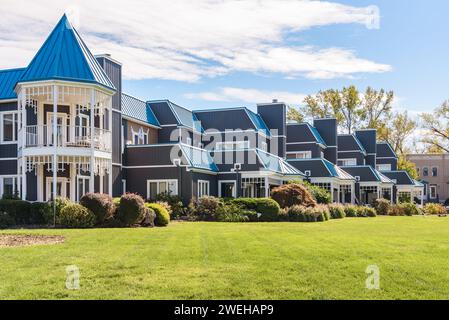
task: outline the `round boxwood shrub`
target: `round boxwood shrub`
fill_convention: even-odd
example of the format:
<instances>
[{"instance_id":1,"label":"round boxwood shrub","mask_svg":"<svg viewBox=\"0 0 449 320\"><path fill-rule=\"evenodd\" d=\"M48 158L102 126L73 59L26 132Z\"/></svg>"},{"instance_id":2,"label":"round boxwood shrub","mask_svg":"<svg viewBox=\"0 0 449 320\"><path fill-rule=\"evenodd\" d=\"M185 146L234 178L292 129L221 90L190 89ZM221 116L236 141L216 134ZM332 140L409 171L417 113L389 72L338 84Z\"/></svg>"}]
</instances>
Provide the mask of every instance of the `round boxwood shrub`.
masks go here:
<instances>
[{"instance_id":1,"label":"round boxwood shrub","mask_svg":"<svg viewBox=\"0 0 449 320\"><path fill-rule=\"evenodd\" d=\"M86 228L93 227L95 223L96 218L94 214L90 210L79 204L73 203L65 206L62 210L60 214L59 220L59 224L64 227L75 228Z\"/></svg>"},{"instance_id":2,"label":"round boxwood shrub","mask_svg":"<svg viewBox=\"0 0 449 320\"><path fill-rule=\"evenodd\" d=\"M278 203L272 199L266 198L261 198L256 200L256 207L255 211L261 214L260 219L258 220L269 222L276 221L280 220L278 216L281 208L280 207Z\"/></svg>"},{"instance_id":3,"label":"round boxwood shrub","mask_svg":"<svg viewBox=\"0 0 449 320\"><path fill-rule=\"evenodd\" d=\"M30 203L26 201L14 199L0 199L0 211L6 212L10 217L14 219L16 225L21 225L34 224L34 221L31 221L31 218L29 212L30 207Z\"/></svg>"},{"instance_id":4,"label":"round boxwood shrub","mask_svg":"<svg viewBox=\"0 0 449 320\"><path fill-rule=\"evenodd\" d=\"M80 200L80 204L92 211L96 217L96 224L98 225L103 223L108 218L113 215L114 211L114 205L112 197L106 194L94 193L88 193L82 196Z\"/></svg>"},{"instance_id":5,"label":"round boxwood shrub","mask_svg":"<svg viewBox=\"0 0 449 320\"><path fill-rule=\"evenodd\" d=\"M127 193L121 196L119 208L117 214L117 219L121 221L125 226L129 226L138 223L143 219L145 212L145 203L143 199L140 195L131 193Z\"/></svg>"},{"instance_id":6,"label":"round boxwood shrub","mask_svg":"<svg viewBox=\"0 0 449 320\"><path fill-rule=\"evenodd\" d=\"M216 214L221 206L224 204L221 199L211 196L203 196L197 200L193 199L190 203L188 212L190 217L196 220L207 221L216 221Z\"/></svg>"},{"instance_id":7,"label":"round boxwood shrub","mask_svg":"<svg viewBox=\"0 0 449 320\"><path fill-rule=\"evenodd\" d=\"M155 203L146 203L145 206L153 210L156 216L155 218L155 222L156 226L166 226L169 224L170 220L170 216L168 212L164 207L159 204Z\"/></svg>"},{"instance_id":8,"label":"round boxwood shrub","mask_svg":"<svg viewBox=\"0 0 449 320\"><path fill-rule=\"evenodd\" d=\"M374 203L374 207L378 215L388 215L388 212L391 205L390 201L386 199L376 199Z\"/></svg>"},{"instance_id":9,"label":"round boxwood shrub","mask_svg":"<svg viewBox=\"0 0 449 320\"><path fill-rule=\"evenodd\" d=\"M305 186L301 184L287 184L273 189L271 197L279 204L281 208L286 208L291 207L295 205L300 205L308 207L312 206L316 206L316 201L313 196Z\"/></svg>"},{"instance_id":10,"label":"round boxwood shrub","mask_svg":"<svg viewBox=\"0 0 449 320\"><path fill-rule=\"evenodd\" d=\"M331 195L329 191L325 189L318 186L313 185L309 183L305 183L306 188L308 189L313 196L319 205L320 204L330 204L331 202Z\"/></svg>"},{"instance_id":11,"label":"round boxwood shrub","mask_svg":"<svg viewBox=\"0 0 449 320\"><path fill-rule=\"evenodd\" d=\"M35 202L30 204L29 215L30 213L30 219L32 224L46 224L47 222L48 217L53 213L52 208L50 204L45 202Z\"/></svg>"},{"instance_id":12,"label":"round boxwood shrub","mask_svg":"<svg viewBox=\"0 0 449 320\"><path fill-rule=\"evenodd\" d=\"M345 211L343 206L339 204L332 204L328 206L330 213L331 219L342 219L346 217Z\"/></svg>"}]
</instances>

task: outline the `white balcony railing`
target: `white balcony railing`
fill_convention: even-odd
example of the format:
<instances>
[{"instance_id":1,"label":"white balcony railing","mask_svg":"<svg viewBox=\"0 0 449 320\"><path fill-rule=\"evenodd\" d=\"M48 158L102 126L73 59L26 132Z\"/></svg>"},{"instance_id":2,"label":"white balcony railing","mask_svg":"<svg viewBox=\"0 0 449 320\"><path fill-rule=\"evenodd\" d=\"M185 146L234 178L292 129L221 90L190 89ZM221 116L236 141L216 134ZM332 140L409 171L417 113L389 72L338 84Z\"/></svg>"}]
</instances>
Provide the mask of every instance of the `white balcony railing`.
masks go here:
<instances>
[{"instance_id":1,"label":"white balcony railing","mask_svg":"<svg viewBox=\"0 0 449 320\"><path fill-rule=\"evenodd\" d=\"M109 130L94 128L93 138L91 138L91 127L60 125L57 126L56 135L53 135L53 126L41 125L34 125L32 126L26 126L25 142L22 141L23 133L22 128L19 132L19 145L26 148L35 147L45 147L54 146L54 137L56 137L56 145L59 147L82 147L89 148L93 145L95 149L108 152L112 152L111 139L111 133Z\"/></svg>"}]
</instances>

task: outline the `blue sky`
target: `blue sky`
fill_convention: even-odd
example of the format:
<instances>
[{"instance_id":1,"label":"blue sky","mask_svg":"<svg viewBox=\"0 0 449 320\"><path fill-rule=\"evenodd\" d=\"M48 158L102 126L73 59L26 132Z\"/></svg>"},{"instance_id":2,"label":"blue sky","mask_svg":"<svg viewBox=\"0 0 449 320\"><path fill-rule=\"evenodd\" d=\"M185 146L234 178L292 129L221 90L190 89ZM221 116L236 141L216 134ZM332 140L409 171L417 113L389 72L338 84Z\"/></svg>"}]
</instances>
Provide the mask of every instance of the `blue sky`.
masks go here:
<instances>
[{"instance_id":1,"label":"blue sky","mask_svg":"<svg viewBox=\"0 0 449 320\"><path fill-rule=\"evenodd\" d=\"M377 5L380 10L380 29L371 30L360 24L332 25L316 27L297 33L297 43L322 47L335 46L353 50L361 57L392 66L392 71L378 74L369 73L358 75L353 79L314 80L302 78L287 80L282 75L272 74L256 74L245 72L236 72L223 76L203 79L195 83L187 83L175 81L151 80L125 81L124 86L125 90L140 97L157 98L168 98L180 104L193 108L204 108L222 106L253 105L243 101L205 101L201 99L187 99L184 94L194 92L214 91L222 87L254 88L263 91L284 91L310 94L322 89L337 88L353 84L360 88L372 87L394 90L398 98L396 105L400 108L405 108L413 112L420 112L433 109L449 97L449 40L447 42L449 1L395 0L375 1L359 0L357 1L337 1L341 3L357 6Z\"/></svg>"},{"instance_id":2,"label":"blue sky","mask_svg":"<svg viewBox=\"0 0 449 320\"><path fill-rule=\"evenodd\" d=\"M71 0L43 0L36 2L21 0L2 0L2 18L0 22L0 68L24 67L28 64L61 16L65 12L94 54L108 53L123 63L124 91L142 99L168 99L192 109L243 106L253 107L257 103L277 98L291 104L300 104L304 96L325 89L354 85L363 90L368 86L394 90L397 96L395 108L409 110L413 114L432 110L449 97L449 82L445 79L449 73L447 31L449 27L449 0L341 0L337 1L277 0L199 0L193 1L173 0L169 2L154 0L101 0L93 1ZM379 28L371 28L367 21L380 21ZM379 9L378 14L372 10L372 5Z\"/></svg>"}]
</instances>

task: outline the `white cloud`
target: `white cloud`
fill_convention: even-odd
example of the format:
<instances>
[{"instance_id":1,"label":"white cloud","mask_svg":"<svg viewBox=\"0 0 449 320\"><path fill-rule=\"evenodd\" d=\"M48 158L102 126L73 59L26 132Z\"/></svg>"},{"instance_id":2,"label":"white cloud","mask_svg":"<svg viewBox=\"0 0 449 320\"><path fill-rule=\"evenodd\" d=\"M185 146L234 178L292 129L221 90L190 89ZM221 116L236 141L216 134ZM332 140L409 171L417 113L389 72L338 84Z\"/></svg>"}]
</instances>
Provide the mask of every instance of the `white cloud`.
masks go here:
<instances>
[{"instance_id":1,"label":"white cloud","mask_svg":"<svg viewBox=\"0 0 449 320\"><path fill-rule=\"evenodd\" d=\"M64 11L68 11L76 16L74 19L83 38L94 53L110 53L124 64L124 76L129 79L153 78L186 81L196 81L202 78L221 75L236 71L264 73L279 73L286 77L303 76L316 79L340 77L349 77L357 73L390 71L390 66L358 57L353 51L337 48L318 48L307 46L292 46L287 43L285 36L299 33L306 29L318 26L352 23L364 25L370 28L377 23L380 14L371 7L356 7L321 1L293 0L249 0L245 1L229 0L190 1L178 0L165 1L111 0L84 1L80 0L42 0L33 2L24 0L2 0L2 18L0 22L0 68L23 66L27 64Z\"/></svg>"},{"instance_id":2,"label":"white cloud","mask_svg":"<svg viewBox=\"0 0 449 320\"><path fill-rule=\"evenodd\" d=\"M305 97L305 94L281 91L263 91L255 89L247 88L225 87L220 89L216 92L209 92L191 93L185 94L185 97L189 99L195 99L218 102L232 102L261 103L271 102L274 99L284 102L288 104L297 105L301 104Z\"/></svg>"}]
</instances>

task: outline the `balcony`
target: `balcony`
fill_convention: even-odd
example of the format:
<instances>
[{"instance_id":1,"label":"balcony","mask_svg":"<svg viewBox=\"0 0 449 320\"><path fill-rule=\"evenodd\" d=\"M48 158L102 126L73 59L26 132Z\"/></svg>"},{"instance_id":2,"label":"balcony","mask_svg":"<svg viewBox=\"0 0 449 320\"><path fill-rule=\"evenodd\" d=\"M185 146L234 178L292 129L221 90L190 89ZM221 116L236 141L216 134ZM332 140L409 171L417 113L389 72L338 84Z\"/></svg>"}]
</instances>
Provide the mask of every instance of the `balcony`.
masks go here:
<instances>
[{"instance_id":1,"label":"balcony","mask_svg":"<svg viewBox=\"0 0 449 320\"><path fill-rule=\"evenodd\" d=\"M93 137L91 131L91 127L86 126L57 125L56 135L52 134L53 130L53 126L49 125L33 125L25 127L25 141L19 141L19 145L25 148L44 147L51 147L55 146L60 147L87 148L93 147L94 149L105 152L112 152L111 139L111 132L112 131L98 128L93 128ZM22 129L19 132L19 140L22 140L24 136Z\"/></svg>"}]
</instances>

